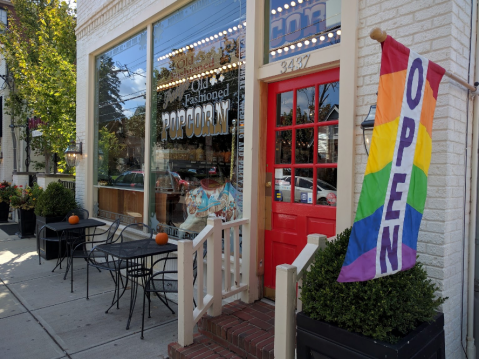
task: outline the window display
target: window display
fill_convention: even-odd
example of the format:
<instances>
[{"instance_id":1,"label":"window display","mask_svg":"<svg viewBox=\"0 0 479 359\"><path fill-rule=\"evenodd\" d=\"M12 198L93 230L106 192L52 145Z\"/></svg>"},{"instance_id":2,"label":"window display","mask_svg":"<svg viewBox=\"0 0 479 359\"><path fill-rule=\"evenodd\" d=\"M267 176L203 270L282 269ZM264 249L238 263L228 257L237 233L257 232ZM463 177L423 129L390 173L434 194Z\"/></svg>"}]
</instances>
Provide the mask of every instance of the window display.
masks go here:
<instances>
[{"instance_id":1,"label":"window display","mask_svg":"<svg viewBox=\"0 0 479 359\"><path fill-rule=\"evenodd\" d=\"M194 2L155 24L153 29L154 47L153 72L155 88L152 103L150 205L150 223L153 228L165 231L173 238L192 238L204 228L209 215L220 217L225 221L241 218L242 205L244 114L246 1L218 0Z\"/></svg>"}]
</instances>

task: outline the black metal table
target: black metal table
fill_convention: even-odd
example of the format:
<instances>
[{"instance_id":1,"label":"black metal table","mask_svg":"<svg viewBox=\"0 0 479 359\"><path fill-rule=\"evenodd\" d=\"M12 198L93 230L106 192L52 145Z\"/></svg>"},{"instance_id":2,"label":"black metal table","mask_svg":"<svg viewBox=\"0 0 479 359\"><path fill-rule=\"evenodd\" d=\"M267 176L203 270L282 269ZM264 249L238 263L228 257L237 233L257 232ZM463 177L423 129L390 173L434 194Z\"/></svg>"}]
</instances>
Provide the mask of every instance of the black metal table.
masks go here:
<instances>
[{"instance_id":1,"label":"black metal table","mask_svg":"<svg viewBox=\"0 0 479 359\"><path fill-rule=\"evenodd\" d=\"M73 245L73 243L67 239L69 238L62 235L75 230L77 231L81 229L88 229L101 226L106 225L106 223L95 219L80 219L78 224L71 224L67 221L47 223L45 226L51 230L56 232L58 236L60 241L64 239L67 244ZM65 280L70 267L70 264L67 260L67 267L65 273L64 278ZM53 270L54 271L59 264L61 267L61 263L65 257L64 255L60 261Z\"/></svg>"},{"instance_id":2,"label":"black metal table","mask_svg":"<svg viewBox=\"0 0 479 359\"><path fill-rule=\"evenodd\" d=\"M169 243L164 245L157 245L154 239L141 239L127 242L108 244L103 244L96 247L97 250L120 260L126 261L127 265L126 269L127 279L125 286L125 288L130 278L131 282L131 289L130 310L126 329L129 329L130 324L134 309L137 295L138 282L135 278L144 278L150 274L150 269L147 269L145 259L157 255L167 254L177 251L177 245ZM151 260L151 269L154 265ZM166 303L160 298L162 302Z\"/></svg>"}]
</instances>

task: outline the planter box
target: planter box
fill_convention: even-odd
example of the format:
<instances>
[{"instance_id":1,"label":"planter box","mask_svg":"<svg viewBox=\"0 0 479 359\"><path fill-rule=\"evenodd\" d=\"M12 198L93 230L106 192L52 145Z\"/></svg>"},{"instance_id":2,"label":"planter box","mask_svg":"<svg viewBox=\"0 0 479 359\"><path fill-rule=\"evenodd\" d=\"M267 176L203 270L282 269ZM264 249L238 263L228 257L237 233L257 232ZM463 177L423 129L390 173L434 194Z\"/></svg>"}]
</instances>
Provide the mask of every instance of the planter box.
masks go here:
<instances>
[{"instance_id":1,"label":"planter box","mask_svg":"<svg viewBox=\"0 0 479 359\"><path fill-rule=\"evenodd\" d=\"M59 246L57 242L50 241L40 238L40 256L46 260L56 259L59 255ZM64 216L58 217L51 216L46 217L38 216L36 218L36 234L42 226L48 223L61 222L64 218ZM46 238L52 238L57 239L57 233L45 227L43 234L42 232L41 237ZM61 247L62 254L65 249L64 243L62 243L62 249Z\"/></svg>"},{"instance_id":2,"label":"planter box","mask_svg":"<svg viewBox=\"0 0 479 359\"><path fill-rule=\"evenodd\" d=\"M421 358L428 359L445 359L444 318L443 313L438 313L432 323L424 323L395 344L391 344L372 339L359 334L350 332L330 324L312 319L301 312L297 314L297 358L306 359L334 359L338 358L359 359L384 358L391 359Z\"/></svg>"},{"instance_id":3,"label":"planter box","mask_svg":"<svg viewBox=\"0 0 479 359\"><path fill-rule=\"evenodd\" d=\"M10 205L6 202L1 202L0 205L0 223L6 223L8 222L9 210Z\"/></svg>"},{"instance_id":4,"label":"planter box","mask_svg":"<svg viewBox=\"0 0 479 359\"><path fill-rule=\"evenodd\" d=\"M20 231L19 233L19 237L22 238L33 237L35 232L35 228L36 218L34 211L34 209L26 210L22 209L18 209L19 227Z\"/></svg>"}]
</instances>

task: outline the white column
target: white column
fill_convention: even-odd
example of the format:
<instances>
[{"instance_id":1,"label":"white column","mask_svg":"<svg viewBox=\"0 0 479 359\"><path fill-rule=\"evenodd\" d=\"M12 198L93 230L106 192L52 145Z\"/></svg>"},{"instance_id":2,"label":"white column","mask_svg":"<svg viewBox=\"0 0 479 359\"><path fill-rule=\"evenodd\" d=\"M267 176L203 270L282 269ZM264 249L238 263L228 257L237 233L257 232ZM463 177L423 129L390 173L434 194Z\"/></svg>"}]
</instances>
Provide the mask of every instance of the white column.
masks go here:
<instances>
[{"instance_id":1,"label":"white column","mask_svg":"<svg viewBox=\"0 0 479 359\"><path fill-rule=\"evenodd\" d=\"M207 240L207 294L213 297L213 304L208 310L208 314L211 316L217 316L221 314L222 310L222 218L208 218L207 225L213 226L213 233ZM202 251L203 250L199 249L198 262L198 266L201 265ZM202 290L198 287L198 294Z\"/></svg>"},{"instance_id":2,"label":"white column","mask_svg":"<svg viewBox=\"0 0 479 359\"><path fill-rule=\"evenodd\" d=\"M184 347L193 343L193 330L194 326L193 313L193 242L188 240L180 240L178 243L178 343Z\"/></svg>"},{"instance_id":3,"label":"white column","mask_svg":"<svg viewBox=\"0 0 479 359\"><path fill-rule=\"evenodd\" d=\"M264 22L264 1L247 0L246 25L246 69L245 92L245 115L244 138L244 175L243 190L244 208L243 217L249 219L249 223L243 226L242 241L242 281L248 284L248 291L242 292L242 301L250 303L259 298L258 281L256 274L256 265L258 218L257 198L258 194L258 178L257 173L259 160L258 156L263 154L258 154L259 146L259 126L260 118L259 109L260 89L258 77L258 68L263 64Z\"/></svg>"},{"instance_id":4,"label":"white column","mask_svg":"<svg viewBox=\"0 0 479 359\"><path fill-rule=\"evenodd\" d=\"M338 135L339 135L337 187L337 203L336 232L339 233L353 224L354 209L354 183L355 149L356 92L357 72L357 51L358 15L358 0L342 0L341 7L341 32L340 59L340 98L339 102L340 110Z\"/></svg>"},{"instance_id":5,"label":"white column","mask_svg":"<svg viewBox=\"0 0 479 359\"><path fill-rule=\"evenodd\" d=\"M290 265L284 264L276 266L276 292L275 315L275 324L274 353L276 359L288 359L295 358L296 321L295 316L297 272L297 267Z\"/></svg>"},{"instance_id":6,"label":"white column","mask_svg":"<svg viewBox=\"0 0 479 359\"><path fill-rule=\"evenodd\" d=\"M151 106L157 104L152 104L152 83L153 63L152 59L153 55L153 26L150 22L147 27L147 54L146 89L145 118L145 142L144 165L144 178L143 223L149 224L149 214L150 192L150 183L151 161Z\"/></svg>"}]
</instances>

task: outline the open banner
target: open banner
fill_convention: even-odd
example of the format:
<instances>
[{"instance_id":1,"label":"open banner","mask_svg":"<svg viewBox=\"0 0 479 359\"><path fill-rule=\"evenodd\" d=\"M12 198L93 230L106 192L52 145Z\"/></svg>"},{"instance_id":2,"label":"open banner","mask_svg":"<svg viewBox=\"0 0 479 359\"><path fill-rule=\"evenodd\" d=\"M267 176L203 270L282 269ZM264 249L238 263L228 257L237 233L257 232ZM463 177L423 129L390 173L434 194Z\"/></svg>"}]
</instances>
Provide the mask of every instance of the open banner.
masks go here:
<instances>
[{"instance_id":1,"label":"open banner","mask_svg":"<svg viewBox=\"0 0 479 359\"><path fill-rule=\"evenodd\" d=\"M375 122L369 156L355 219L344 263L337 282L365 281L412 268L416 261L417 239L427 194L427 180L432 148L432 125L439 84L445 72L443 68L412 51L389 36L382 44L382 54L378 98Z\"/></svg>"}]
</instances>

